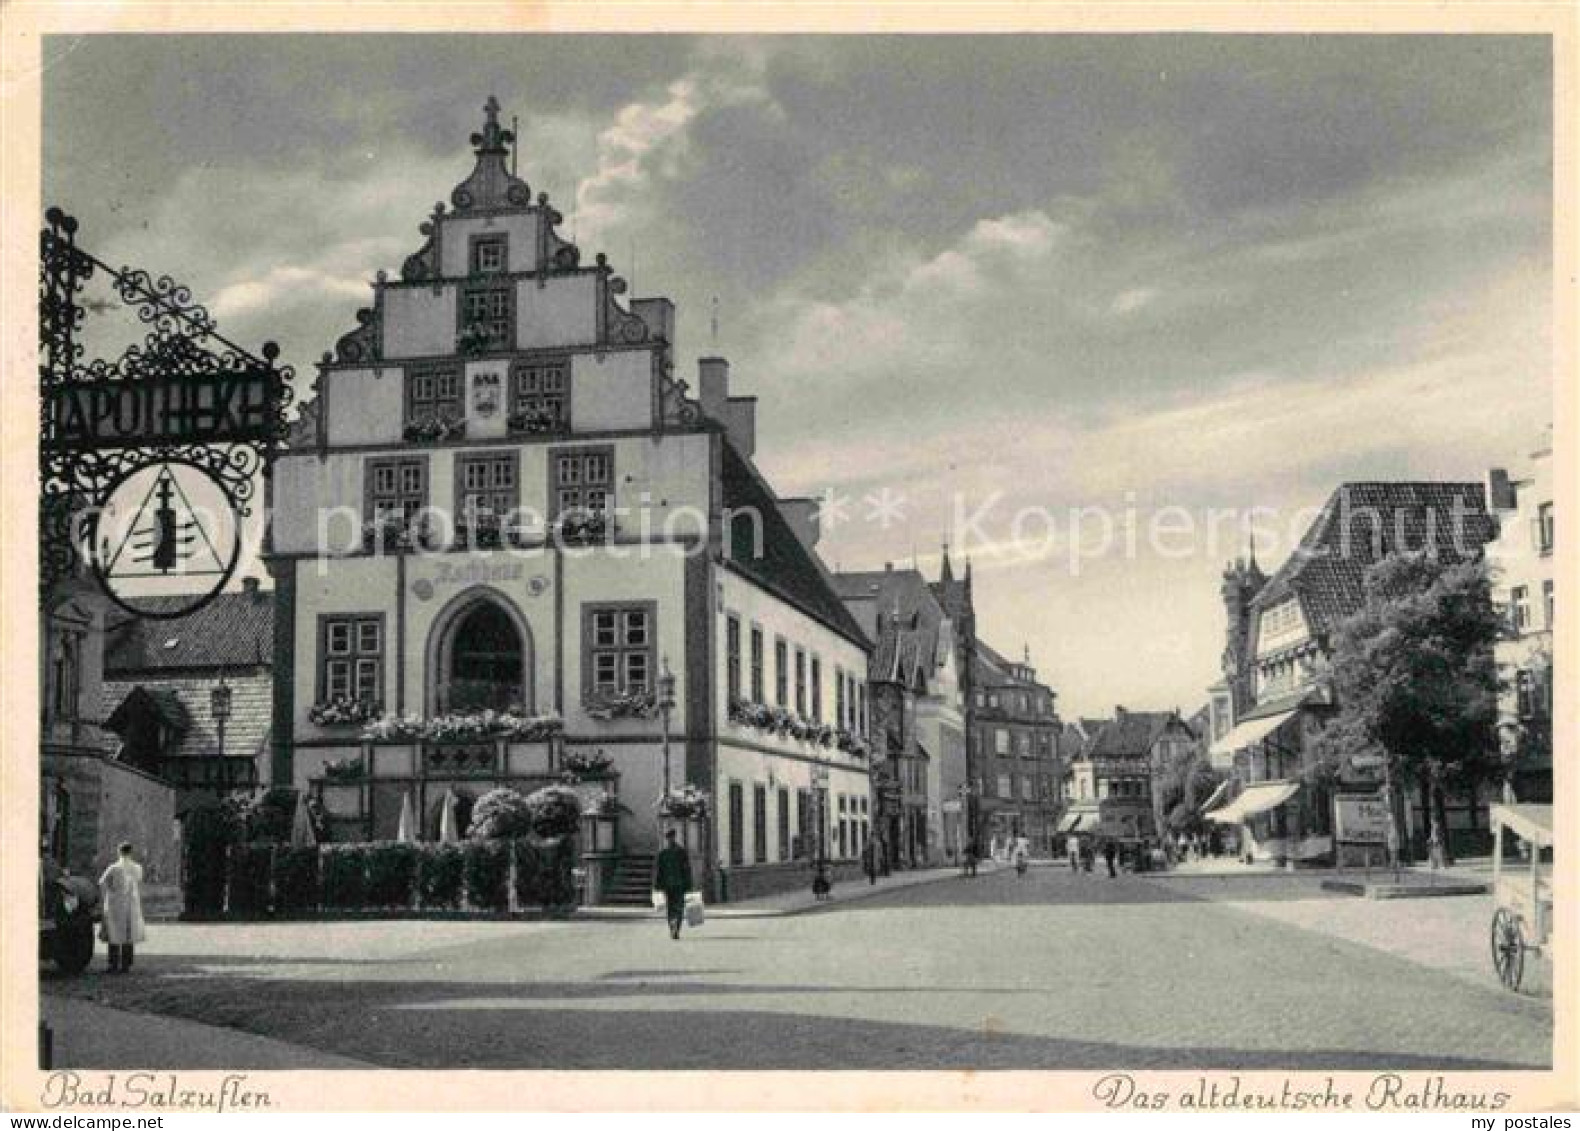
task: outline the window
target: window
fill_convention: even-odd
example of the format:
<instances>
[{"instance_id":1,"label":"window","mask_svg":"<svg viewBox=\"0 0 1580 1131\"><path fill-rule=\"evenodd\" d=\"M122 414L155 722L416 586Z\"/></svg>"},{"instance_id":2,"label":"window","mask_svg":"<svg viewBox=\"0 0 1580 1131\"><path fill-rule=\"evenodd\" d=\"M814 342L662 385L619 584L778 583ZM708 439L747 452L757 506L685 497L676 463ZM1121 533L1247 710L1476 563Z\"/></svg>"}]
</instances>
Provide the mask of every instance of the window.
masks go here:
<instances>
[{"instance_id":1,"label":"window","mask_svg":"<svg viewBox=\"0 0 1580 1131\"><path fill-rule=\"evenodd\" d=\"M518 362L511 367L510 376L509 426L512 431L535 433L563 431L569 427L569 366L565 359Z\"/></svg>"},{"instance_id":2,"label":"window","mask_svg":"<svg viewBox=\"0 0 1580 1131\"><path fill-rule=\"evenodd\" d=\"M768 850L767 809L767 790L763 784L754 784L753 791L754 814L753 819L753 859L755 863L766 863Z\"/></svg>"},{"instance_id":3,"label":"window","mask_svg":"<svg viewBox=\"0 0 1580 1131\"><path fill-rule=\"evenodd\" d=\"M996 784L996 794L999 798L1008 799L1013 799L1012 779L1010 774L998 774Z\"/></svg>"},{"instance_id":4,"label":"window","mask_svg":"<svg viewBox=\"0 0 1580 1131\"><path fill-rule=\"evenodd\" d=\"M814 722L822 723L822 675L821 660L814 656L811 661L810 677L811 681L811 716Z\"/></svg>"},{"instance_id":5,"label":"window","mask_svg":"<svg viewBox=\"0 0 1580 1131\"><path fill-rule=\"evenodd\" d=\"M750 643L751 655L751 695L753 702L764 703L764 638L761 628L754 626L751 630Z\"/></svg>"},{"instance_id":6,"label":"window","mask_svg":"<svg viewBox=\"0 0 1580 1131\"><path fill-rule=\"evenodd\" d=\"M1513 627L1517 631L1522 632L1526 630L1530 623L1530 612L1529 591L1526 586L1516 586L1511 590L1510 617Z\"/></svg>"},{"instance_id":7,"label":"window","mask_svg":"<svg viewBox=\"0 0 1580 1131\"><path fill-rule=\"evenodd\" d=\"M373 703L382 699L383 619L378 613L350 616L320 617L320 658L319 697L321 701L344 698Z\"/></svg>"},{"instance_id":8,"label":"window","mask_svg":"<svg viewBox=\"0 0 1580 1131\"><path fill-rule=\"evenodd\" d=\"M813 817L812 794L809 789L799 789L797 793L796 808L796 843L793 847L793 855L803 857L809 856L814 847L812 840L813 833L812 824Z\"/></svg>"},{"instance_id":9,"label":"window","mask_svg":"<svg viewBox=\"0 0 1580 1131\"><path fill-rule=\"evenodd\" d=\"M388 520L404 525L410 523L427 505L427 460L420 457L393 459L377 459L368 461L366 472L366 491L365 513L370 521L381 522Z\"/></svg>"},{"instance_id":10,"label":"window","mask_svg":"<svg viewBox=\"0 0 1580 1131\"><path fill-rule=\"evenodd\" d=\"M806 653L798 647L795 651L795 710L798 715L805 716L807 707L806 696Z\"/></svg>"},{"instance_id":11,"label":"window","mask_svg":"<svg viewBox=\"0 0 1580 1131\"><path fill-rule=\"evenodd\" d=\"M507 236L503 234L473 235L470 242L470 269L472 274L498 274L507 270Z\"/></svg>"},{"instance_id":12,"label":"window","mask_svg":"<svg viewBox=\"0 0 1580 1131\"><path fill-rule=\"evenodd\" d=\"M458 329L462 334L475 335L475 348L486 350L500 350L512 348L514 338L514 289L510 286L493 283L467 285L463 290L458 308L460 323Z\"/></svg>"},{"instance_id":13,"label":"window","mask_svg":"<svg viewBox=\"0 0 1580 1131\"><path fill-rule=\"evenodd\" d=\"M1538 551L1542 554L1551 554L1554 543L1554 527L1553 504L1549 502L1540 504L1535 522L1535 540Z\"/></svg>"},{"instance_id":14,"label":"window","mask_svg":"<svg viewBox=\"0 0 1580 1131\"><path fill-rule=\"evenodd\" d=\"M491 516L498 518L512 514L518 507L518 481L516 452L458 455L456 462L456 516L458 521L470 523L474 516Z\"/></svg>"},{"instance_id":15,"label":"window","mask_svg":"<svg viewBox=\"0 0 1580 1131\"><path fill-rule=\"evenodd\" d=\"M790 797L788 789L781 787L777 792L777 811L778 857L779 861L788 861L791 857Z\"/></svg>"},{"instance_id":16,"label":"window","mask_svg":"<svg viewBox=\"0 0 1580 1131\"><path fill-rule=\"evenodd\" d=\"M739 618L730 614L727 618L727 644L726 649L727 671L727 692L729 701L739 700L741 692L741 626Z\"/></svg>"},{"instance_id":17,"label":"window","mask_svg":"<svg viewBox=\"0 0 1580 1131\"><path fill-rule=\"evenodd\" d=\"M553 519L570 514L607 513L613 491L613 447L599 447L553 451L550 461L551 474L550 497Z\"/></svg>"},{"instance_id":18,"label":"window","mask_svg":"<svg viewBox=\"0 0 1580 1131\"><path fill-rule=\"evenodd\" d=\"M461 372L454 368L420 368L409 371L406 375L405 426L433 420L453 421L464 417Z\"/></svg>"},{"instance_id":19,"label":"window","mask_svg":"<svg viewBox=\"0 0 1580 1131\"><path fill-rule=\"evenodd\" d=\"M999 756L1009 756L1009 732L1001 727L993 731L994 753Z\"/></svg>"},{"instance_id":20,"label":"window","mask_svg":"<svg viewBox=\"0 0 1580 1131\"><path fill-rule=\"evenodd\" d=\"M842 670L836 667L835 674L836 702L836 726L842 729L847 728L846 701L846 675Z\"/></svg>"},{"instance_id":21,"label":"window","mask_svg":"<svg viewBox=\"0 0 1580 1131\"><path fill-rule=\"evenodd\" d=\"M729 840L729 863L733 866L740 866L744 864L744 833L743 790L740 782L731 781L728 786Z\"/></svg>"},{"instance_id":22,"label":"window","mask_svg":"<svg viewBox=\"0 0 1580 1131\"><path fill-rule=\"evenodd\" d=\"M1520 718L1530 718L1536 714L1536 705L1535 686L1532 672L1525 670L1521 670L1516 673L1516 679L1515 683L1516 691L1517 713Z\"/></svg>"},{"instance_id":23,"label":"window","mask_svg":"<svg viewBox=\"0 0 1580 1131\"><path fill-rule=\"evenodd\" d=\"M1020 780L1020 791L1021 799L1025 801L1033 800L1033 791L1034 783L1032 777L1022 777Z\"/></svg>"},{"instance_id":24,"label":"window","mask_svg":"<svg viewBox=\"0 0 1580 1131\"><path fill-rule=\"evenodd\" d=\"M1545 619L1545 627L1550 631L1556 630L1555 617L1554 583L1551 579L1543 581L1542 587Z\"/></svg>"},{"instance_id":25,"label":"window","mask_svg":"<svg viewBox=\"0 0 1580 1131\"><path fill-rule=\"evenodd\" d=\"M787 644L783 638L776 638L775 645L776 679L776 705L783 707L788 705L788 657Z\"/></svg>"},{"instance_id":26,"label":"window","mask_svg":"<svg viewBox=\"0 0 1580 1131\"><path fill-rule=\"evenodd\" d=\"M1014 741L1016 752L1020 758L1028 758L1032 757L1032 752L1030 736L1022 731L1014 735Z\"/></svg>"},{"instance_id":27,"label":"window","mask_svg":"<svg viewBox=\"0 0 1580 1131\"><path fill-rule=\"evenodd\" d=\"M651 602L638 605L585 606L583 645L584 663L583 686L598 695L623 695L651 691L653 686L655 639L654 625L655 607Z\"/></svg>"}]
</instances>

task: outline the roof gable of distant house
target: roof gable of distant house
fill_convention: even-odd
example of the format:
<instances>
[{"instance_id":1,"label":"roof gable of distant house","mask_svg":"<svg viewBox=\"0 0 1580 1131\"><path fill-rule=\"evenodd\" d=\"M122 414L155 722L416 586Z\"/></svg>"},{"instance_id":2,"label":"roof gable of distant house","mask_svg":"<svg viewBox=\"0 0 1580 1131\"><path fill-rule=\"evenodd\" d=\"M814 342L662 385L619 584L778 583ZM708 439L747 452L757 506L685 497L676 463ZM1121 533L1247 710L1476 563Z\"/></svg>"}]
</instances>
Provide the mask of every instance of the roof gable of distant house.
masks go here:
<instances>
[{"instance_id":1,"label":"roof gable of distant house","mask_svg":"<svg viewBox=\"0 0 1580 1131\"><path fill-rule=\"evenodd\" d=\"M1333 493L1290 556L1254 598L1250 607L1256 615L1292 596L1297 597L1312 633L1325 632L1364 604L1364 579L1367 568L1393 553L1427 551L1450 563L1473 559L1496 534L1497 522L1486 510L1483 484L1471 482L1361 482L1342 485Z\"/></svg>"},{"instance_id":2,"label":"roof gable of distant house","mask_svg":"<svg viewBox=\"0 0 1580 1131\"><path fill-rule=\"evenodd\" d=\"M855 571L832 574L833 587L848 607L872 601L876 627L874 650L869 666L869 678L876 682L896 683L922 688L931 677L939 654L939 640L945 614L928 582L918 570L890 568L879 571Z\"/></svg>"},{"instance_id":3,"label":"roof gable of distant house","mask_svg":"<svg viewBox=\"0 0 1580 1131\"><path fill-rule=\"evenodd\" d=\"M221 594L205 606L189 614L168 619L127 616L107 626L105 669L109 677L156 671L260 667L272 664L274 604L271 591L256 591ZM155 613L175 610L190 602L190 597L136 597L127 602L140 612Z\"/></svg>"},{"instance_id":4,"label":"roof gable of distant house","mask_svg":"<svg viewBox=\"0 0 1580 1131\"><path fill-rule=\"evenodd\" d=\"M1083 752L1083 758L1097 760L1143 759L1149 757L1153 747L1166 731L1174 727L1191 737L1195 736L1175 711L1132 711L1126 710L1118 713L1115 718L1104 723L1090 739Z\"/></svg>"}]
</instances>

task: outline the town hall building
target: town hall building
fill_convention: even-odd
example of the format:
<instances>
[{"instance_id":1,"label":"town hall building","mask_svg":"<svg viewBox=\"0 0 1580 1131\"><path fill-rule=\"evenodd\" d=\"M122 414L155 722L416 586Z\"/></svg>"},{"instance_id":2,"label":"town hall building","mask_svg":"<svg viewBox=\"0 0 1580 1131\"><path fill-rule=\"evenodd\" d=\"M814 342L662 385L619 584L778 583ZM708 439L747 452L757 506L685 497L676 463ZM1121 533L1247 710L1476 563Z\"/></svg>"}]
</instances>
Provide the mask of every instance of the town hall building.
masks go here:
<instances>
[{"instance_id":1,"label":"town hall building","mask_svg":"<svg viewBox=\"0 0 1580 1131\"><path fill-rule=\"evenodd\" d=\"M480 795L502 785L526 791L576 773L618 796L618 852L652 853L666 821L655 804L665 789L706 794L707 820L690 822L694 858L732 898L804 882L809 859L857 856L870 810L864 683L871 643L839 599L807 533L816 525L803 500L780 500L754 465L756 398L731 395L726 361L702 359L696 396L674 375L675 309L665 297L632 297L601 253L590 264L558 231L561 215L512 171L513 137L490 98L472 172L419 228L425 240L394 278L378 272L371 305L320 364L317 384L273 473L269 564L276 583L273 783L311 789L324 799L336 839L389 839L409 796L424 837L436 836L446 806L464 816Z\"/></svg>"}]
</instances>

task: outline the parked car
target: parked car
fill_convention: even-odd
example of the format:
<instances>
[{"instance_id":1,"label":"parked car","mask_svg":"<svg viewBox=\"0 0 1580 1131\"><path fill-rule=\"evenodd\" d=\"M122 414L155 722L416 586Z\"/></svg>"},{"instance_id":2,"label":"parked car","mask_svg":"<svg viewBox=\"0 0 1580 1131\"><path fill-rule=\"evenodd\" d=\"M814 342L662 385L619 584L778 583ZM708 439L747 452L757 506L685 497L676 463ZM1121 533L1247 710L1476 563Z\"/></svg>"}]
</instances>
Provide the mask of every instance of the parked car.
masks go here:
<instances>
[{"instance_id":1,"label":"parked car","mask_svg":"<svg viewBox=\"0 0 1580 1131\"><path fill-rule=\"evenodd\" d=\"M100 916L100 893L94 881L72 875L52 859L44 857L40 871L39 952L41 961L52 962L64 974L78 974L87 968L95 952L95 924Z\"/></svg>"}]
</instances>

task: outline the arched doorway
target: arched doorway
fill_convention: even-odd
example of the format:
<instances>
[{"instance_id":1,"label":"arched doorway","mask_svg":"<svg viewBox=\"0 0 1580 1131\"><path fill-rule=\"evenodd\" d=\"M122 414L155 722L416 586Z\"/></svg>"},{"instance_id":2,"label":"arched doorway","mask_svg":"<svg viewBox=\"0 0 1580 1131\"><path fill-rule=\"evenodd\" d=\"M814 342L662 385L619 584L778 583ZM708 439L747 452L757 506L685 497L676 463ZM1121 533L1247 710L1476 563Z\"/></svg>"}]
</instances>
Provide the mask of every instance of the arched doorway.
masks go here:
<instances>
[{"instance_id":1,"label":"arched doorway","mask_svg":"<svg viewBox=\"0 0 1580 1131\"><path fill-rule=\"evenodd\" d=\"M531 706L528 686L530 650L523 625L501 602L485 595L460 603L449 618L442 618L436 630L439 645L433 658L434 706L439 713L460 712L469 713L487 709L525 713Z\"/></svg>"}]
</instances>

